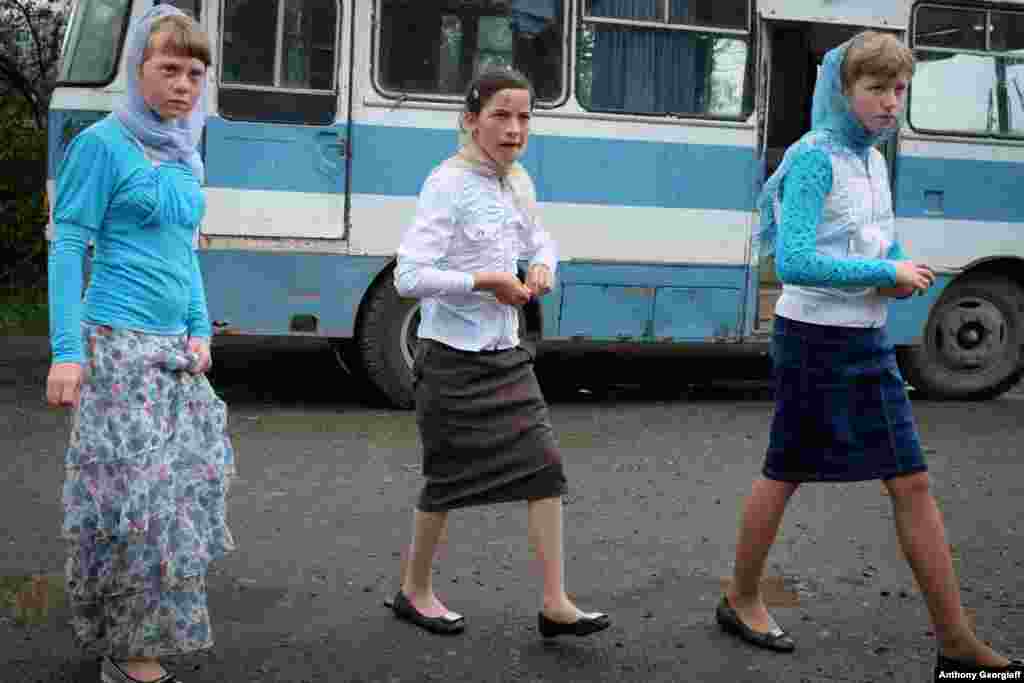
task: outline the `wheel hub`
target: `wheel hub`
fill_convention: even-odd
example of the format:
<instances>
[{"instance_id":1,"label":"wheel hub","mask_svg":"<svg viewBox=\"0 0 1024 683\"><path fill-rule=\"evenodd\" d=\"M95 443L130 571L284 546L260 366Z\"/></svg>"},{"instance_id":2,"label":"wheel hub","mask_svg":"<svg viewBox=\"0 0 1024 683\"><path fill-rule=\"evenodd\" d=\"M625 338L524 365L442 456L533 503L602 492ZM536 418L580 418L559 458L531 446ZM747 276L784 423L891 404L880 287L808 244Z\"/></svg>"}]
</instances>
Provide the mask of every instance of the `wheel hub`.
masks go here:
<instances>
[{"instance_id":1,"label":"wheel hub","mask_svg":"<svg viewBox=\"0 0 1024 683\"><path fill-rule=\"evenodd\" d=\"M980 298L970 297L955 302L944 311L936 328L933 342L943 361L949 367L959 369L981 369L1000 359L1005 352L1007 342L1007 320L996 306Z\"/></svg>"}]
</instances>

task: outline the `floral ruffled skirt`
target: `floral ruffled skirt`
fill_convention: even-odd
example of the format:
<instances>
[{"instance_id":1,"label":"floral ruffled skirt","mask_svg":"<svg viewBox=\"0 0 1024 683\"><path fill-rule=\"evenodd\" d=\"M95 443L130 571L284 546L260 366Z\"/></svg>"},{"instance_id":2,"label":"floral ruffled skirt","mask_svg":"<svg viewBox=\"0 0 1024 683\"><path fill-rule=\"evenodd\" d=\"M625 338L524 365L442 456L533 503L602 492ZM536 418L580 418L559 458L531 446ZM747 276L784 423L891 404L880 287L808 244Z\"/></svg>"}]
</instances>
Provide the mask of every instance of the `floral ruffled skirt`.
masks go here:
<instances>
[{"instance_id":1,"label":"floral ruffled skirt","mask_svg":"<svg viewBox=\"0 0 1024 683\"><path fill-rule=\"evenodd\" d=\"M89 324L84 328L87 353L85 376L66 458L63 536L68 546L67 579L75 640L87 653L119 659L183 654L212 647L213 642L206 600L205 578L209 564L235 548L226 520L226 496L234 471L234 456L227 429L226 407L204 376L187 372L195 357L186 349L186 337L153 335Z\"/></svg>"}]
</instances>

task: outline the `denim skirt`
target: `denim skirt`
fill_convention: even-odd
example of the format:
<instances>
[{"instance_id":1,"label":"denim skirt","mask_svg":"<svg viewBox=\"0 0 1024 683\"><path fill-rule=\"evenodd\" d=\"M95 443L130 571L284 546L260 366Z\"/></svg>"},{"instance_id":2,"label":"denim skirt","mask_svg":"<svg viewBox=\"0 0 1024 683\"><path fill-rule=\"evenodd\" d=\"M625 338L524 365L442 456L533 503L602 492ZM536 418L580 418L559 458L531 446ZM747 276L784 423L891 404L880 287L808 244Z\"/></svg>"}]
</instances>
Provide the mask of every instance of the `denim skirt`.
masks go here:
<instances>
[{"instance_id":1,"label":"denim skirt","mask_svg":"<svg viewBox=\"0 0 1024 683\"><path fill-rule=\"evenodd\" d=\"M860 481L882 479L923 471L927 468L894 350L882 328L855 328L809 324L777 316L774 325L772 345L776 403L763 473L769 479L794 482L821 481Z\"/></svg>"}]
</instances>

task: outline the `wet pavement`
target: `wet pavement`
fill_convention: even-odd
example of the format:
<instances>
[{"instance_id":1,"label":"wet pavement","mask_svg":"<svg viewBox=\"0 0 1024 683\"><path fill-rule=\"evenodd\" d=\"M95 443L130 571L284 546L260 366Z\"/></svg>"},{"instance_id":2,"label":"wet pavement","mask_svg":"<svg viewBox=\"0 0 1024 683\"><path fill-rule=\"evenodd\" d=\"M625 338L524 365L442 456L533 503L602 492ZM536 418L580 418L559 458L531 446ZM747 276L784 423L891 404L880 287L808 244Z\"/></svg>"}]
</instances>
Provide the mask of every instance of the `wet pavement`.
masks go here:
<instances>
[{"instance_id":1,"label":"wet pavement","mask_svg":"<svg viewBox=\"0 0 1024 683\"><path fill-rule=\"evenodd\" d=\"M240 549L216 566L208 581L217 645L213 652L166 661L185 683L213 682L614 681L927 681L935 660L927 613L895 538L890 501L878 483L804 486L795 495L770 558L765 587L777 619L799 643L792 656L757 651L718 632L712 612L731 566L739 506L761 464L772 407L762 359L624 361L615 353L541 356L539 368L572 483L565 514L568 589L583 608L610 612L613 628L594 637L544 643L535 631L540 579L527 548L525 505L511 504L453 512L448 546L436 566L438 593L468 620L466 634L444 639L395 621L381 603L395 591L398 553L408 540L412 501L421 482L413 414L381 408L336 364L330 348L315 340L230 340L217 343L212 381L229 405L241 477L232 491L229 515ZM42 399L48 357L45 339L0 337L0 682L96 681L94 666L75 652L66 623L59 499L69 416L46 408ZM1024 456L1024 393L980 404L915 402L914 407L956 560L966 605L982 636L998 648L1024 655ZM705 384L709 368L734 375L727 381Z\"/></svg>"}]
</instances>

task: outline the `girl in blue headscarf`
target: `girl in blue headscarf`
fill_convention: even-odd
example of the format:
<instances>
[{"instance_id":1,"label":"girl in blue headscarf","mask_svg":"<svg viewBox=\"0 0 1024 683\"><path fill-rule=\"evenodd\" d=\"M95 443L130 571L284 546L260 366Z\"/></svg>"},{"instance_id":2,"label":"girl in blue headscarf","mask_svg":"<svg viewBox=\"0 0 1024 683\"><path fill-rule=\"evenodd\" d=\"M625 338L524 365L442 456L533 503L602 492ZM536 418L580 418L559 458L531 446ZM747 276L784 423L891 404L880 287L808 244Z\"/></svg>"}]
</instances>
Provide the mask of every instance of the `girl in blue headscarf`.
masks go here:
<instances>
[{"instance_id":1,"label":"girl in blue headscarf","mask_svg":"<svg viewBox=\"0 0 1024 683\"><path fill-rule=\"evenodd\" d=\"M46 387L50 405L73 407L74 419L65 464L63 535L68 546L67 581L74 637L86 652L100 657L103 682L174 681L156 659L212 647L205 583L208 564L231 550L234 544L225 519L225 495L235 465L226 427L226 409L203 374L210 367L210 326L195 246L205 205L202 189L203 165L197 149L205 119L203 97L210 52L209 42L196 23L173 7L160 4L131 25L125 51L127 93L113 114L80 133L71 143L59 171L54 211L55 235L48 266L53 360ZM82 261L90 241L95 246L90 283L83 301Z\"/></svg>"},{"instance_id":2,"label":"girl in blue headscarf","mask_svg":"<svg viewBox=\"0 0 1024 683\"><path fill-rule=\"evenodd\" d=\"M725 630L761 647L778 651L793 651L795 642L768 614L759 592L761 573L789 499L801 482L839 482L881 479L891 495L899 540L928 604L939 645L938 671L1019 671L1024 663L1011 663L979 640L965 621L942 518L930 490L927 469L892 346L884 336L888 299L926 291L935 280L931 269L907 260L896 236L886 163L875 145L896 133L914 64L912 52L893 36L869 31L826 53L813 96L812 130L790 147L760 196L760 248L774 253L783 291L776 307L772 351L776 382L776 406L763 473L745 504L738 541L733 582L717 608L716 619Z\"/></svg>"}]
</instances>

